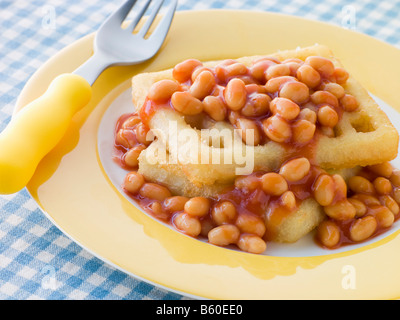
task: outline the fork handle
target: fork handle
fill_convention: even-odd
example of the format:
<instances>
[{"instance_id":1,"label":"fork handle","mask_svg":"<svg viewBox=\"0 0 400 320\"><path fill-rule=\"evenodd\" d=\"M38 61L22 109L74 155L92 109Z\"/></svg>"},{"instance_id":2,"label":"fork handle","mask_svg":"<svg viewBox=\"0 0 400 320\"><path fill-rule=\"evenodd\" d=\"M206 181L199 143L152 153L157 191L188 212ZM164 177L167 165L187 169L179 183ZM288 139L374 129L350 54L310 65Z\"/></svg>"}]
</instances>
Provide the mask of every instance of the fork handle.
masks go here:
<instances>
[{"instance_id":1,"label":"fork handle","mask_svg":"<svg viewBox=\"0 0 400 320\"><path fill-rule=\"evenodd\" d=\"M9 194L17 192L25 187L33 175L37 166L43 157L54 148L64 135L68 128L74 114L86 105L91 100L91 85L82 77L75 74L63 74L54 79L45 93L40 97L27 105L13 117L9 124L0 134L0 194Z\"/></svg>"}]
</instances>

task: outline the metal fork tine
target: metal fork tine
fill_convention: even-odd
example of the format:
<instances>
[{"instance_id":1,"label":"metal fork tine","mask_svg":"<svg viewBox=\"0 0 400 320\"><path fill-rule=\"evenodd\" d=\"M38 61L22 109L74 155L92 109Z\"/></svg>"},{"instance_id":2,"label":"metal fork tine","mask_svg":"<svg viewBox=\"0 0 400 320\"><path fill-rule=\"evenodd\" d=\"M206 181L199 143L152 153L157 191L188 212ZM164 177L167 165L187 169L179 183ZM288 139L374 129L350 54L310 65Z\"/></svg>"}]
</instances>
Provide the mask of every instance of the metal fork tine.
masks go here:
<instances>
[{"instance_id":1,"label":"metal fork tine","mask_svg":"<svg viewBox=\"0 0 400 320\"><path fill-rule=\"evenodd\" d=\"M144 37L148 31L155 18L161 7L164 1L165 0L159 0L153 7L151 12L142 28L140 30L138 34L138 36Z\"/></svg>"},{"instance_id":2,"label":"metal fork tine","mask_svg":"<svg viewBox=\"0 0 400 320\"><path fill-rule=\"evenodd\" d=\"M149 6L151 2L151 0L147 0L146 2L141 8L132 20L126 30L131 33L135 28L146 11Z\"/></svg>"},{"instance_id":3,"label":"metal fork tine","mask_svg":"<svg viewBox=\"0 0 400 320\"><path fill-rule=\"evenodd\" d=\"M138 64L148 60L154 56L163 44L171 24L177 4L177 0L168 0L169 4L165 6L166 12L160 20L160 22L147 40L138 34L133 34L120 26L126 18L131 9L140 13L135 16L138 22L147 9L148 3L152 0L145 0L141 1L144 5L135 4L137 0L127 0L102 25L97 32L94 39L94 54L89 60L78 68L74 73L83 76L92 85L101 73L110 66L115 65L127 65ZM150 16L146 22L143 30L147 31L165 0L157 0L152 7ZM136 22L130 25L133 27ZM144 36L146 32L142 31Z\"/></svg>"},{"instance_id":4,"label":"metal fork tine","mask_svg":"<svg viewBox=\"0 0 400 320\"><path fill-rule=\"evenodd\" d=\"M138 0L128 0L120 6L116 11L105 20L101 27L101 28L105 27L110 28L118 26L119 27L130 11L136 2Z\"/></svg>"},{"instance_id":5,"label":"metal fork tine","mask_svg":"<svg viewBox=\"0 0 400 320\"><path fill-rule=\"evenodd\" d=\"M170 6L168 10L164 15L162 19L159 23L156 28L152 33L149 38L149 40L152 39L158 40L160 42L159 47L161 47L162 43L162 41L166 36L169 30L170 25L174 16L177 5L177 0L172 0Z\"/></svg>"}]
</instances>

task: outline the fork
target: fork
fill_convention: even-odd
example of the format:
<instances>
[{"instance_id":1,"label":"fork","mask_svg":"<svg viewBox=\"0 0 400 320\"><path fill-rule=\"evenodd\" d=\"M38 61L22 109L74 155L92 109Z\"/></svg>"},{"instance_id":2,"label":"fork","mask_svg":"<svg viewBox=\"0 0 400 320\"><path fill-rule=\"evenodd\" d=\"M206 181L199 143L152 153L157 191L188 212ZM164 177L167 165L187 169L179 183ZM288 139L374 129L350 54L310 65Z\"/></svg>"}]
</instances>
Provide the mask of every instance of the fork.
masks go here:
<instances>
[{"instance_id":1,"label":"fork","mask_svg":"<svg viewBox=\"0 0 400 320\"><path fill-rule=\"evenodd\" d=\"M25 187L33 175L39 163L57 144L65 134L74 114L87 105L91 98L91 86L106 68L116 65L127 65L138 64L150 59L158 52L166 37L172 21L177 5L177 0L171 0L165 13L152 33L147 37L147 33L155 20L165 0L148 0L136 11L136 0L127 0L111 15L104 22L96 33L94 41L94 53L87 61L73 72L60 75L53 80L45 93L40 97L27 105L13 117L9 124L0 134L0 194L9 194L17 192ZM132 33L149 7L153 3L147 19L137 33ZM135 10L135 15L127 27L122 28L122 24L131 10Z\"/></svg>"}]
</instances>

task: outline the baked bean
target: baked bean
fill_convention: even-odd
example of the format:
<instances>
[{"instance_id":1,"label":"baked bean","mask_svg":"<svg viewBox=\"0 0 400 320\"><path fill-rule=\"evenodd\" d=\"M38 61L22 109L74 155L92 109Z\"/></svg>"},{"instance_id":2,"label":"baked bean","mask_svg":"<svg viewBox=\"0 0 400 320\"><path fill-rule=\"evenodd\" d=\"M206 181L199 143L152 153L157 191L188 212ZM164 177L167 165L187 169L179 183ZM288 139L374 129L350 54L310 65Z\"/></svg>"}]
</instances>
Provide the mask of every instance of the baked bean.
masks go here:
<instances>
[{"instance_id":1,"label":"baked bean","mask_svg":"<svg viewBox=\"0 0 400 320\"><path fill-rule=\"evenodd\" d=\"M228 118L229 122L233 125L235 125L238 118L239 119L241 117L240 113L235 111L231 111L230 109L227 110L228 114Z\"/></svg>"},{"instance_id":2,"label":"baked bean","mask_svg":"<svg viewBox=\"0 0 400 320\"><path fill-rule=\"evenodd\" d=\"M196 67L191 74L191 75L190 79L192 84L194 83L196 79L199 75L201 73L204 71L207 71L212 73L212 70L209 68L202 65L197 67ZM190 84L187 84L187 87L185 91L189 91L190 87ZM182 86L183 88L183 85Z\"/></svg>"},{"instance_id":3,"label":"baked bean","mask_svg":"<svg viewBox=\"0 0 400 320\"><path fill-rule=\"evenodd\" d=\"M194 97L188 92L176 92L172 95L171 102L176 111L180 112L185 115L193 115L200 114L203 110L203 106L202 102L198 99Z\"/></svg>"},{"instance_id":4,"label":"baked bean","mask_svg":"<svg viewBox=\"0 0 400 320\"><path fill-rule=\"evenodd\" d=\"M329 248L333 248L334 247L339 243L341 235L340 230L336 223L333 221L326 220L319 224L318 228L317 229L317 237L321 244Z\"/></svg>"},{"instance_id":5,"label":"baked bean","mask_svg":"<svg viewBox=\"0 0 400 320\"><path fill-rule=\"evenodd\" d=\"M254 175L249 175L247 176L240 176L235 179L234 186L239 189L249 192L253 191L259 188L261 184L260 179Z\"/></svg>"},{"instance_id":6,"label":"baked bean","mask_svg":"<svg viewBox=\"0 0 400 320\"><path fill-rule=\"evenodd\" d=\"M235 206L229 201L222 201L218 203L212 208L211 213L213 220L217 225L221 225L223 224L230 223L235 219L237 214Z\"/></svg>"},{"instance_id":7,"label":"baked bean","mask_svg":"<svg viewBox=\"0 0 400 320\"><path fill-rule=\"evenodd\" d=\"M190 80L193 70L203 64L198 60L196 59L189 59L179 63L174 67L172 72L174 79L181 83L185 82L189 80Z\"/></svg>"},{"instance_id":8,"label":"baked bean","mask_svg":"<svg viewBox=\"0 0 400 320\"><path fill-rule=\"evenodd\" d=\"M296 207L296 198L293 192L291 191L287 191L283 193L280 199L283 206L287 208L287 209L291 211L295 209Z\"/></svg>"},{"instance_id":9,"label":"baked bean","mask_svg":"<svg viewBox=\"0 0 400 320\"><path fill-rule=\"evenodd\" d=\"M393 190L393 199L398 203L400 203L400 189L399 187L395 187Z\"/></svg>"},{"instance_id":10,"label":"baked bean","mask_svg":"<svg viewBox=\"0 0 400 320\"><path fill-rule=\"evenodd\" d=\"M165 187L155 183L149 183L145 182L142 186L139 191L139 194L144 197L150 199L161 201L163 201L167 198L171 197L172 195L168 188Z\"/></svg>"},{"instance_id":11,"label":"baked bean","mask_svg":"<svg viewBox=\"0 0 400 320\"><path fill-rule=\"evenodd\" d=\"M357 218L361 217L365 215L367 211L367 208L365 204L359 200L353 198L349 198L348 201L352 204L356 211L356 213L355 217Z\"/></svg>"},{"instance_id":12,"label":"baked bean","mask_svg":"<svg viewBox=\"0 0 400 320\"><path fill-rule=\"evenodd\" d=\"M301 104L308 100L310 95L309 94L309 88L304 83L300 82L289 82L285 84L284 84L279 92L279 96L285 98L287 98L291 100L296 103Z\"/></svg>"},{"instance_id":13,"label":"baked bean","mask_svg":"<svg viewBox=\"0 0 400 320\"><path fill-rule=\"evenodd\" d=\"M213 120L218 121L223 121L226 117L227 112L226 107L224 103L221 99L221 98L214 96L208 96L204 98L203 103L203 108L204 110Z\"/></svg>"},{"instance_id":14,"label":"baked bean","mask_svg":"<svg viewBox=\"0 0 400 320\"><path fill-rule=\"evenodd\" d=\"M248 68L242 63L236 62L225 67L225 68L227 72L227 77L233 77L241 75L244 75L248 73Z\"/></svg>"},{"instance_id":15,"label":"baked bean","mask_svg":"<svg viewBox=\"0 0 400 320\"><path fill-rule=\"evenodd\" d=\"M353 96L349 94L346 94L339 100L341 105L344 110L345 111L350 112L354 111L358 108L359 104L356 98Z\"/></svg>"},{"instance_id":16,"label":"baked bean","mask_svg":"<svg viewBox=\"0 0 400 320\"><path fill-rule=\"evenodd\" d=\"M212 229L208 234L208 239L210 243L215 245L222 246L226 246L230 244L234 244L238 241L240 236L240 232L238 228L234 225L230 224L223 224L225 225L218 226Z\"/></svg>"},{"instance_id":17,"label":"baked bean","mask_svg":"<svg viewBox=\"0 0 400 320\"><path fill-rule=\"evenodd\" d=\"M157 102L164 101L168 101L171 97L174 92L178 91L180 86L176 81L170 80L160 80L152 85L150 89L149 88L148 97L149 99Z\"/></svg>"},{"instance_id":18,"label":"baked bean","mask_svg":"<svg viewBox=\"0 0 400 320\"><path fill-rule=\"evenodd\" d=\"M133 167L137 167L139 163L138 159L142 151L145 150L145 146L141 145L138 145L128 150L125 154L123 158L124 161L126 165L133 168Z\"/></svg>"},{"instance_id":19,"label":"baked bean","mask_svg":"<svg viewBox=\"0 0 400 320\"><path fill-rule=\"evenodd\" d=\"M205 71L209 72L213 74L213 72L210 68L202 66L198 66L200 67L195 68L193 72L192 73L191 77L192 83L194 83L199 75L203 72Z\"/></svg>"},{"instance_id":20,"label":"baked bean","mask_svg":"<svg viewBox=\"0 0 400 320\"><path fill-rule=\"evenodd\" d=\"M388 162L384 162L384 163L373 165L368 166L368 169L374 173L375 173L380 176L387 178L391 178L393 172L393 168L391 164ZM400 172L398 172L400 179Z\"/></svg>"},{"instance_id":21,"label":"baked bean","mask_svg":"<svg viewBox=\"0 0 400 320\"><path fill-rule=\"evenodd\" d=\"M390 182L395 186L400 186L400 170L396 169L393 169L391 175L389 177ZM390 165L389 163L390 167L393 167Z\"/></svg>"},{"instance_id":22,"label":"baked bean","mask_svg":"<svg viewBox=\"0 0 400 320\"><path fill-rule=\"evenodd\" d=\"M240 118L236 120L236 125L239 130L239 133L243 141L244 142L248 145L250 145L255 146L259 144L261 140L261 137L259 129L257 126L256 122L253 121L249 119L244 118Z\"/></svg>"},{"instance_id":23,"label":"baked bean","mask_svg":"<svg viewBox=\"0 0 400 320\"><path fill-rule=\"evenodd\" d=\"M275 196L279 196L281 195L288 190L288 185L286 181L283 176L277 173L271 172L267 173L265 173L261 178L261 185L264 192L269 195Z\"/></svg>"},{"instance_id":24,"label":"baked bean","mask_svg":"<svg viewBox=\"0 0 400 320\"><path fill-rule=\"evenodd\" d=\"M327 91L315 91L310 97L311 101L316 105L318 105L327 104L333 107L338 107L339 105L338 99L331 93Z\"/></svg>"},{"instance_id":25,"label":"baked bean","mask_svg":"<svg viewBox=\"0 0 400 320\"><path fill-rule=\"evenodd\" d=\"M117 145L121 146L127 149L129 149L135 146L137 142L135 136L132 131L133 130L125 129L119 129L117 133L115 139L116 146Z\"/></svg>"},{"instance_id":26,"label":"baked bean","mask_svg":"<svg viewBox=\"0 0 400 320\"><path fill-rule=\"evenodd\" d=\"M290 74L288 75L296 77L297 76L297 72L302 65L303 62L299 63L300 62L289 61L291 62L285 62L286 65L288 65L290 72Z\"/></svg>"},{"instance_id":27,"label":"baked bean","mask_svg":"<svg viewBox=\"0 0 400 320\"><path fill-rule=\"evenodd\" d=\"M400 209L399 205L398 204L392 197L388 195L384 195L384 196L379 197L380 202L392 212L395 216L399 213Z\"/></svg>"},{"instance_id":28,"label":"baked bean","mask_svg":"<svg viewBox=\"0 0 400 320\"><path fill-rule=\"evenodd\" d=\"M379 226L383 228L387 228L391 226L394 222L394 215L391 210L384 206L381 206L373 208L374 213L373 214Z\"/></svg>"},{"instance_id":29,"label":"baked bean","mask_svg":"<svg viewBox=\"0 0 400 320\"><path fill-rule=\"evenodd\" d=\"M345 94L345 91L343 87L339 84L332 82L331 82L324 84L322 87L323 90L332 93L337 99L341 99Z\"/></svg>"},{"instance_id":30,"label":"baked bean","mask_svg":"<svg viewBox=\"0 0 400 320\"><path fill-rule=\"evenodd\" d=\"M267 81L268 80L271 80L270 79L282 76L289 76L291 72L289 66L286 64L277 64L272 66L271 66L267 69L265 73Z\"/></svg>"},{"instance_id":31,"label":"baked bean","mask_svg":"<svg viewBox=\"0 0 400 320\"><path fill-rule=\"evenodd\" d=\"M270 104L270 109L273 114L278 114L283 118L287 120L292 120L296 118L299 114L300 112L300 108L297 104L290 100L286 98L277 97L272 100Z\"/></svg>"},{"instance_id":32,"label":"baked bean","mask_svg":"<svg viewBox=\"0 0 400 320\"><path fill-rule=\"evenodd\" d=\"M267 92L266 88L262 85L256 84L252 83L254 84L247 84L246 87L246 91L248 95L250 95L256 93L261 93L266 94Z\"/></svg>"},{"instance_id":33,"label":"baked bean","mask_svg":"<svg viewBox=\"0 0 400 320\"><path fill-rule=\"evenodd\" d=\"M267 82L265 85L265 87L268 93L274 93L280 90L283 86L283 85L287 83L298 82L298 81L295 77L289 76L283 76L281 77L273 78L267 81Z\"/></svg>"},{"instance_id":34,"label":"baked bean","mask_svg":"<svg viewBox=\"0 0 400 320\"><path fill-rule=\"evenodd\" d=\"M356 193L370 193L368 194L374 193L375 190L373 185L370 181L363 177L359 176L352 176L348 181L348 185L349 189Z\"/></svg>"},{"instance_id":35,"label":"baked bean","mask_svg":"<svg viewBox=\"0 0 400 320\"><path fill-rule=\"evenodd\" d=\"M262 218L258 216L251 214L239 214L237 218L235 223L242 233L247 233L257 235L261 237L263 236L266 230L266 227L264 222Z\"/></svg>"},{"instance_id":36,"label":"baked bean","mask_svg":"<svg viewBox=\"0 0 400 320\"><path fill-rule=\"evenodd\" d=\"M352 219L354 218L356 214L356 210L352 204L346 199L335 202L329 206L325 206L324 209L325 213L331 218L337 220L345 220Z\"/></svg>"},{"instance_id":37,"label":"baked bean","mask_svg":"<svg viewBox=\"0 0 400 320\"><path fill-rule=\"evenodd\" d=\"M230 80L228 83L224 92L225 101L227 105L231 110L236 111L237 111L243 108L246 102L247 96L247 94L245 84L242 80L234 78L234 79Z\"/></svg>"},{"instance_id":38,"label":"baked bean","mask_svg":"<svg viewBox=\"0 0 400 320\"><path fill-rule=\"evenodd\" d=\"M189 200L185 203L184 208L185 212L193 216L199 216L199 217L207 215L209 211L210 207L210 202L207 198L203 197L194 197Z\"/></svg>"},{"instance_id":39,"label":"baked bean","mask_svg":"<svg viewBox=\"0 0 400 320\"><path fill-rule=\"evenodd\" d=\"M217 82L222 83L226 83L227 73L226 67L235 63L237 63L237 61L233 59L227 59L215 66L214 71L217 78Z\"/></svg>"},{"instance_id":40,"label":"baked bean","mask_svg":"<svg viewBox=\"0 0 400 320\"><path fill-rule=\"evenodd\" d=\"M145 181L144 176L137 172L130 172L125 176L124 185L125 190L133 194L136 194L145 183Z\"/></svg>"},{"instance_id":41,"label":"baked bean","mask_svg":"<svg viewBox=\"0 0 400 320\"><path fill-rule=\"evenodd\" d=\"M386 178L382 177L378 177L373 181L373 185L375 189L378 193L383 195L391 193L392 189L392 185L390 181Z\"/></svg>"},{"instance_id":42,"label":"baked bean","mask_svg":"<svg viewBox=\"0 0 400 320\"><path fill-rule=\"evenodd\" d=\"M204 99L207 96L211 93L216 84L215 78L212 72L205 70L207 71L203 71L198 75L193 83L190 88L190 92L192 96L200 100Z\"/></svg>"},{"instance_id":43,"label":"baked bean","mask_svg":"<svg viewBox=\"0 0 400 320\"><path fill-rule=\"evenodd\" d=\"M317 120L317 116L316 112L311 109L306 107L301 110L299 114L298 119L306 120L313 124L315 124Z\"/></svg>"},{"instance_id":44,"label":"baked bean","mask_svg":"<svg viewBox=\"0 0 400 320\"><path fill-rule=\"evenodd\" d=\"M293 122L292 127L292 139L294 143L299 144L305 144L312 140L314 136L316 128L315 124L312 123L306 120L297 120Z\"/></svg>"},{"instance_id":45,"label":"baked bean","mask_svg":"<svg viewBox=\"0 0 400 320\"><path fill-rule=\"evenodd\" d=\"M170 212L175 212L182 211L184 210L184 206L189 199L189 198L182 196L175 196L167 198L164 201L164 208Z\"/></svg>"},{"instance_id":46,"label":"baked bean","mask_svg":"<svg viewBox=\"0 0 400 320\"><path fill-rule=\"evenodd\" d=\"M381 204L379 200L375 197L371 195L365 194L357 194L351 197L353 198L362 201L365 205L370 206L379 205Z\"/></svg>"},{"instance_id":47,"label":"baked bean","mask_svg":"<svg viewBox=\"0 0 400 320\"><path fill-rule=\"evenodd\" d=\"M188 215L187 213L181 212L182 213L175 214L173 218L173 223L177 229L192 237L197 237L201 232L201 224L199 220L195 217Z\"/></svg>"},{"instance_id":48,"label":"baked bean","mask_svg":"<svg viewBox=\"0 0 400 320\"><path fill-rule=\"evenodd\" d=\"M335 68L335 67L332 61L326 58L318 56L310 56L306 58L305 63L309 65L319 72L323 77L329 77L334 74Z\"/></svg>"},{"instance_id":49,"label":"baked bean","mask_svg":"<svg viewBox=\"0 0 400 320\"><path fill-rule=\"evenodd\" d=\"M262 82L266 80L265 77L265 73L268 69L270 67L277 64L274 61L270 60L263 60L253 64L250 68L250 75L255 79L260 82Z\"/></svg>"},{"instance_id":50,"label":"baked bean","mask_svg":"<svg viewBox=\"0 0 400 320\"><path fill-rule=\"evenodd\" d=\"M331 176L335 184L336 190L336 198L339 199L343 199L347 197L347 185L344 179L341 175L337 174L334 174Z\"/></svg>"},{"instance_id":51,"label":"baked bean","mask_svg":"<svg viewBox=\"0 0 400 320\"><path fill-rule=\"evenodd\" d=\"M147 146L153 141L150 139L150 135L148 135L150 131L148 127L142 123L141 123L137 125L135 129L135 133L137 141L146 146Z\"/></svg>"},{"instance_id":52,"label":"baked bean","mask_svg":"<svg viewBox=\"0 0 400 320\"><path fill-rule=\"evenodd\" d=\"M400 170L396 169L395 168L392 172L392 173L389 177L390 182L395 186L397 187L400 186Z\"/></svg>"},{"instance_id":53,"label":"baked bean","mask_svg":"<svg viewBox=\"0 0 400 320\"><path fill-rule=\"evenodd\" d=\"M245 85L256 84L258 84L256 80L249 75L240 75L235 77L237 79L239 79L243 81Z\"/></svg>"},{"instance_id":54,"label":"baked bean","mask_svg":"<svg viewBox=\"0 0 400 320\"><path fill-rule=\"evenodd\" d=\"M322 106L322 107L318 109L317 117L320 124L324 126L331 127L331 128L335 127L339 120L338 114L337 113L334 109L329 106Z\"/></svg>"},{"instance_id":55,"label":"baked bean","mask_svg":"<svg viewBox=\"0 0 400 320\"><path fill-rule=\"evenodd\" d=\"M169 214L166 212L165 211L160 202L154 201L150 206L150 210L151 208L152 214L153 214L158 218L163 219L167 219L169 218Z\"/></svg>"},{"instance_id":56,"label":"baked bean","mask_svg":"<svg viewBox=\"0 0 400 320\"><path fill-rule=\"evenodd\" d=\"M375 231L377 227L377 223L376 219L372 216L364 216L366 217L359 218L354 221L350 229L350 236L352 241L359 242L365 240L371 236L372 236Z\"/></svg>"},{"instance_id":57,"label":"baked bean","mask_svg":"<svg viewBox=\"0 0 400 320\"><path fill-rule=\"evenodd\" d=\"M271 100L271 99L268 95L259 93L254 93L250 95L248 100L243 108L242 107L241 113L246 116L249 117L255 117L264 115L268 113Z\"/></svg>"},{"instance_id":58,"label":"baked bean","mask_svg":"<svg viewBox=\"0 0 400 320\"><path fill-rule=\"evenodd\" d=\"M266 242L261 238L254 235L244 234L242 235L241 235L237 243L238 246L242 251L255 254L260 254L264 252L266 250L267 246Z\"/></svg>"},{"instance_id":59,"label":"baked bean","mask_svg":"<svg viewBox=\"0 0 400 320\"><path fill-rule=\"evenodd\" d=\"M141 123L141 119L137 116L132 116L125 120L122 126L123 129L131 129L135 127L140 123Z\"/></svg>"},{"instance_id":60,"label":"baked bean","mask_svg":"<svg viewBox=\"0 0 400 320\"><path fill-rule=\"evenodd\" d=\"M292 135L291 125L279 116L278 115L274 115L262 121L262 126L263 130L269 139L276 142L281 143L289 141Z\"/></svg>"},{"instance_id":61,"label":"baked bean","mask_svg":"<svg viewBox=\"0 0 400 320\"><path fill-rule=\"evenodd\" d=\"M309 161L307 158L301 157L303 158L299 158L291 160L287 162L281 167L279 172L286 180L290 182L294 182L298 181L302 179L309 173L311 166Z\"/></svg>"},{"instance_id":62,"label":"baked bean","mask_svg":"<svg viewBox=\"0 0 400 320\"><path fill-rule=\"evenodd\" d=\"M340 67L336 67L338 68L335 68L334 74L333 74L335 78L337 83L341 85L346 83L349 77L349 73L344 69Z\"/></svg>"},{"instance_id":63,"label":"baked bean","mask_svg":"<svg viewBox=\"0 0 400 320\"><path fill-rule=\"evenodd\" d=\"M297 71L297 78L302 82L308 86L308 87L313 89L319 85L321 81L321 77L318 71L317 71L312 67L309 65L303 64Z\"/></svg>"},{"instance_id":64,"label":"baked bean","mask_svg":"<svg viewBox=\"0 0 400 320\"><path fill-rule=\"evenodd\" d=\"M331 205L334 199L335 195L335 185L334 181L331 176L330 176L326 174L321 174L316 180L313 185L313 191L315 200L322 206L326 206Z\"/></svg>"}]
</instances>

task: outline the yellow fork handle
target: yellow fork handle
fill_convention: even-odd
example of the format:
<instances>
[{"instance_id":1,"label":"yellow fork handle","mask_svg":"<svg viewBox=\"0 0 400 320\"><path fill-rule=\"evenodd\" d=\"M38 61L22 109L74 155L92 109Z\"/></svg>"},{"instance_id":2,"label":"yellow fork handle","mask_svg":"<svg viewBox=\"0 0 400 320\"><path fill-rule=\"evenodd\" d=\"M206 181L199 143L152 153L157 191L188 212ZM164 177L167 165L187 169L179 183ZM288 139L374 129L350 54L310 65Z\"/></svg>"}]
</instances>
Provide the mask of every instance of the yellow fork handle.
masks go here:
<instances>
[{"instance_id":1,"label":"yellow fork handle","mask_svg":"<svg viewBox=\"0 0 400 320\"><path fill-rule=\"evenodd\" d=\"M17 192L25 187L33 175L41 159L54 148L64 135L69 125L74 114L86 105L91 100L91 86L83 77L73 74L63 74L54 79L45 93L40 97L26 106L14 116L8 125L0 135L0 194L9 194Z\"/></svg>"}]
</instances>

